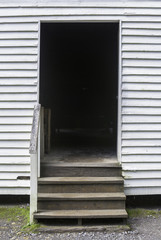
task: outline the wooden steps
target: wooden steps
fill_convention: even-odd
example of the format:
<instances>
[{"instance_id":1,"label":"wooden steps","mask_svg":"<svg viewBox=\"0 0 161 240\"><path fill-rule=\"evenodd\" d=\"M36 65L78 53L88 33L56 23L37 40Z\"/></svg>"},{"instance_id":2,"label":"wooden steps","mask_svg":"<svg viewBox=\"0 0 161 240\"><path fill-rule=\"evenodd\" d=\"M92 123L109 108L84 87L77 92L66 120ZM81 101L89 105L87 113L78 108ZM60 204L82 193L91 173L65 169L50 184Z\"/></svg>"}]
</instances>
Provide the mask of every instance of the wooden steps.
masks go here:
<instances>
[{"instance_id":1,"label":"wooden steps","mask_svg":"<svg viewBox=\"0 0 161 240\"><path fill-rule=\"evenodd\" d=\"M123 183L123 181L122 177L45 177L47 178L43 177L45 178L39 178L39 184L78 184L83 182L84 184L103 183Z\"/></svg>"},{"instance_id":2,"label":"wooden steps","mask_svg":"<svg viewBox=\"0 0 161 240\"><path fill-rule=\"evenodd\" d=\"M64 210L47 211L35 213L34 216L36 219L45 218L63 218L61 219L70 218L83 218L81 219L88 218L127 218L127 212L123 209L112 210L108 210L102 209L104 210L68 210L64 211Z\"/></svg>"},{"instance_id":3,"label":"wooden steps","mask_svg":"<svg viewBox=\"0 0 161 240\"><path fill-rule=\"evenodd\" d=\"M121 167L117 161L101 162L58 162L48 161L41 164L41 178L38 179L38 212L34 214L35 218L73 218L81 219L86 218L113 218L122 219L127 218L127 213L125 209L125 203L126 197L124 193L124 182L121 173Z\"/></svg>"},{"instance_id":4,"label":"wooden steps","mask_svg":"<svg viewBox=\"0 0 161 240\"><path fill-rule=\"evenodd\" d=\"M79 192L77 193L93 192L97 193L102 192L119 192L123 191L123 181L122 177L47 177L43 178L38 179L38 192L41 193L72 193Z\"/></svg>"},{"instance_id":5,"label":"wooden steps","mask_svg":"<svg viewBox=\"0 0 161 240\"><path fill-rule=\"evenodd\" d=\"M121 176L121 167L118 162L115 161L111 162L100 162L102 163L96 162L66 162L68 163L61 162L57 162L49 161L47 162L42 162L41 165L41 172L42 172L41 176L44 177L83 177L81 176L88 177L106 177Z\"/></svg>"},{"instance_id":6,"label":"wooden steps","mask_svg":"<svg viewBox=\"0 0 161 240\"><path fill-rule=\"evenodd\" d=\"M117 209L124 208L125 206L125 195L122 193L39 193L38 198L38 206L39 210L65 210L76 209L74 210L85 209Z\"/></svg>"},{"instance_id":7,"label":"wooden steps","mask_svg":"<svg viewBox=\"0 0 161 240\"><path fill-rule=\"evenodd\" d=\"M93 200L97 199L102 200L125 200L126 198L124 194L122 193L39 193L38 196L38 200L79 200Z\"/></svg>"}]
</instances>

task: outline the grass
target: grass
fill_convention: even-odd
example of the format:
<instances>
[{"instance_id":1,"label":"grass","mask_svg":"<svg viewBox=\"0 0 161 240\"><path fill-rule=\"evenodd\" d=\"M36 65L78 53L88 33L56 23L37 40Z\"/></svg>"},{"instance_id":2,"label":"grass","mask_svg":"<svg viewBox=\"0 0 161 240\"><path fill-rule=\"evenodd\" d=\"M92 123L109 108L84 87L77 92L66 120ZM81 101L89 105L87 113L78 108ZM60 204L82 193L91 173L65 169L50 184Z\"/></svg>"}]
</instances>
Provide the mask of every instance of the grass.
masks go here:
<instances>
[{"instance_id":1,"label":"grass","mask_svg":"<svg viewBox=\"0 0 161 240\"><path fill-rule=\"evenodd\" d=\"M128 213L128 215L130 218L141 217L145 217L150 216L159 217L157 216L161 215L161 211L157 210L146 209L140 208L136 208L134 209L126 209Z\"/></svg>"},{"instance_id":2,"label":"grass","mask_svg":"<svg viewBox=\"0 0 161 240\"><path fill-rule=\"evenodd\" d=\"M19 230L19 232L25 233L36 232L36 229L37 231L39 227L44 227L44 226L37 223L30 224L29 219L29 207L25 206L21 207L20 206L17 206L13 207L0 207L0 219L3 219L9 222L12 222L13 225L13 222L15 227L18 226ZM150 216L159 217L160 214L161 216L161 210L155 210L139 208L137 208L129 209L131 208L127 209L127 210L129 217L130 218L141 217L145 217Z\"/></svg>"},{"instance_id":3,"label":"grass","mask_svg":"<svg viewBox=\"0 0 161 240\"><path fill-rule=\"evenodd\" d=\"M13 207L0 207L0 219L4 219L9 222L14 222L16 226L16 222L19 225L21 225L20 230L22 232L35 232L40 226L40 224L34 223L30 224L29 219L29 207L22 207L17 206Z\"/></svg>"},{"instance_id":4,"label":"grass","mask_svg":"<svg viewBox=\"0 0 161 240\"><path fill-rule=\"evenodd\" d=\"M0 207L0 217L1 219L5 219L9 221L15 221L20 219L21 217L25 223L29 222L29 207L21 207L15 206L17 207Z\"/></svg>"}]
</instances>

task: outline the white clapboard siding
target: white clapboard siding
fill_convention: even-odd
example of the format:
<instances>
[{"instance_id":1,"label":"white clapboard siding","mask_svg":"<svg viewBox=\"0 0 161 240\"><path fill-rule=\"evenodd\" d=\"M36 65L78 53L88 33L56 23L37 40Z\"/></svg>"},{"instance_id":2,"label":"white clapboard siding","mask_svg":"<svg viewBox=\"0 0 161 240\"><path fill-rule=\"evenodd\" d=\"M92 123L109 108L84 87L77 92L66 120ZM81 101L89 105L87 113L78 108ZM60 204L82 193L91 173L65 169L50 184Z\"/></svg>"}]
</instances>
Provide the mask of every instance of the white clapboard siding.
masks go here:
<instances>
[{"instance_id":1,"label":"white clapboard siding","mask_svg":"<svg viewBox=\"0 0 161 240\"><path fill-rule=\"evenodd\" d=\"M126 180L126 182L124 186L125 188L125 192L126 194L126 189L130 189L130 193L133 192L134 192L134 195L139 195L139 194L142 195L153 194L157 194L157 193L160 189L160 185L161 179L142 179L136 180L132 179L134 180ZM152 188L152 192L150 193L148 192L149 188ZM142 194L141 194L141 190L142 190Z\"/></svg>"},{"instance_id":2,"label":"white clapboard siding","mask_svg":"<svg viewBox=\"0 0 161 240\"><path fill-rule=\"evenodd\" d=\"M18 172L16 172L10 173L12 172L8 173L2 173L1 171L0 176L0 180L9 180L9 179L13 180L17 180L18 177L29 177L30 175L30 173L26 172L22 173L22 174Z\"/></svg>"},{"instance_id":3,"label":"white clapboard siding","mask_svg":"<svg viewBox=\"0 0 161 240\"><path fill-rule=\"evenodd\" d=\"M161 92L157 91L147 91L141 90L143 91L139 90L141 91L132 91L134 90L130 91L131 90L127 91L123 91L122 93L122 97L125 98L134 98L139 99L137 98L146 99L144 98L151 99L161 99Z\"/></svg>"},{"instance_id":4,"label":"white clapboard siding","mask_svg":"<svg viewBox=\"0 0 161 240\"><path fill-rule=\"evenodd\" d=\"M141 153L135 154L137 153L133 154L135 153L131 154L122 154L122 163L148 163L146 162L150 163L154 163L153 164L157 162L161 163L159 162L161 162L160 155L160 153L151 153L150 155L149 151L147 154L143 153L142 155ZM147 149L147 147L144 148ZM136 169L135 170L136 172Z\"/></svg>"},{"instance_id":5,"label":"white clapboard siding","mask_svg":"<svg viewBox=\"0 0 161 240\"><path fill-rule=\"evenodd\" d=\"M154 131L134 131L136 132L132 131L122 131L122 139L161 139L161 131L156 131L152 130Z\"/></svg>"},{"instance_id":6,"label":"white clapboard siding","mask_svg":"<svg viewBox=\"0 0 161 240\"><path fill-rule=\"evenodd\" d=\"M129 29L123 28L122 31L122 35L129 36L129 35L132 36L132 35L137 36L135 35L140 36L159 36L160 38L161 34L161 30L159 29L142 29L144 28L140 29L139 28L137 29Z\"/></svg>"},{"instance_id":7,"label":"white clapboard siding","mask_svg":"<svg viewBox=\"0 0 161 240\"><path fill-rule=\"evenodd\" d=\"M51 15L45 16L45 14L42 16L36 16L38 17L30 16L27 17L19 16L12 18L14 17L0 17L0 23L36 23L41 20L42 21L66 21L68 17L68 20L72 20L73 22L73 16L75 19L74 21L78 21L82 20L83 21L93 20L108 21L112 21L110 20L116 21L116 16L114 15L82 15L84 14L78 15L72 15L68 14L68 16L64 15ZM121 19L121 14L120 17ZM117 20L119 19L118 17Z\"/></svg>"},{"instance_id":8,"label":"white clapboard siding","mask_svg":"<svg viewBox=\"0 0 161 240\"><path fill-rule=\"evenodd\" d=\"M0 125L0 131L3 132L8 132L6 131L11 132L23 132L21 131L26 132L31 132L31 125L26 125L28 124L24 125Z\"/></svg>"},{"instance_id":9,"label":"white clapboard siding","mask_svg":"<svg viewBox=\"0 0 161 240\"><path fill-rule=\"evenodd\" d=\"M145 106L146 107L161 107L161 99L156 99L158 100L154 99L124 99L123 97L122 102L122 106L136 107L140 107L141 105L141 107Z\"/></svg>"},{"instance_id":10,"label":"white clapboard siding","mask_svg":"<svg viewBox=\"0 0 161 240\"><path fill-rule=\"evenodd\" d=\"M157 194L161 194L161 111L161 3L152 1L146 2L120 1L122 2L110 1L69 1L36 1L30 0L21 2L17 0L13 1L0 1L0 194L30 194L30 185L29 180L21 180L17 177L30 176L30 158L28 150L32 122L33 108L38 98L38 65L39 21L116 21L121 20L121 53L122 61L121 77L122 83L121 100L122 106L121 111L122 127L121 131L122 141L121 139L122 147L121 158L125 183L125 193L128 195Z\"/></svg>"},{"instance_id":11,"label":"white clapboard siding","mask_svg":"<svg viewBox=\"0 0 161 240\"><path fill-rule=\"evenodd\" d=\"M142 147L138 146L140 147L122 147L122 154L125 155L142 155L140 154L144 155L153 154L159 154L160 156L161 152L161 148L160 146L156 147L149 147L151 146L146 147Z\"/></svg>"},{"instance_id":12,"label":"white clapboard siding","mask_svg":"<svg viewBox=\"0 0 161 240\"><path fill-rule=\"evenodd\" d=\"M160 68L156 68L142 67L141 69L141 67L137 69L137 75L145 75L143 76L148 75L152 76L155 75L161 75L161 71ZM123 75L134 75L136 70L136 68L132 67L124 67L123 71Z\"/></svg>"},{"instance_id":13,"label":"white clapboard siding","mask_svg":"<svg viewBox=\"0 0 161 240\"><path fill-rule=\"evenodd\" d=\"M161 194L161 190L160 187L150 186L145 187L141 186L139 187L124 187L124 191L126 195L156 195Z\"/></svg>"},{"instance_id":14,"label":"white clapboard siding","mask_svg":"<svg viewBox=\"0 0 161 240\"><path fill-rule=\"evenodd\" d=\"M30 165L28 164L29 165L25 164L21 164L17 165L19 164L14 164L14 161L13 164L1 164L0 167L0 172L7 172L5 173L12 172L19 172L21 173L26 172L30 172ZM22 160L20 161L23 161L23 157Z\"/></svg>"},{"instance_id":15,"label":"white clapboard siding","mask_svg":"<svg viewBox=\"0 0 161 240\"><path fill-rule=\"evenodd\" d=\"M129 114L132 115L130 114L135 115L161 115L161 107L153 108L155 107L145 107L139 106L141 107L122 107L122 114L127 114L125 115Z\"/></svg>"},{"instance_id":16,"label":"white clapboard siding","mask_svg":"<svg viewBox=\"0 0 161 240\"><path fill-rule=\"evenodd\" d=\"M32 118L33 114L33 110L29 109L18 109L20 110L14 109L10 109L9 111L6 109L1 109L0 113L0 117L3 116L12 116L10 117L15 116L31 116Z\"/></svg>"},{"instance_id":17,"label":"white clapboard siding","mask_svg":"<svg viewBox=\"0 0 161 240\"><path fill-rule=\"evenodd\" d=\"M38 37L38 33L36 32L13 32L9 31L11 32L1 32L0 39L3 39L1 40L6 39L37 39Z\"/></svg>"},{"instance_id":18,"label":"white clapboard siding","mask_svg":"<svg viewBox=\"0 0 161 240\"><path fill-rule=\"evenodd\" d=\"M123 139L122 142L122 147L143 147L141 146L146 147L152 147L150 146L157 147L161 147L161 139L155 139L157 140L151 139L146 139L143 141L139 139ZM153 125L155 125L154 123Z\"/></svg>"},{"instance_id":19,"label":"white clapboard siding","mask_svg":"<svg viewBox=\"0 0 161 240\"><path fill-rule=\"evenodd\" d=\"M124 83L122 84L122 88L123 90L133 91L133 90L138 90L138 91L160 91L161 90L161 83L156 83L156 84L153 84L153 83ZM147 69L141 69L139 68L139 70L141 70L142 74L143 74L144 71L144 74L149 74L151 70L151 69L148 69L149 70L149 73L148 73L148 71L146 71ZM127 68L125 68L125 72L127 70L127 72L131 73L130 72L133 73L135 71L135 69L129 69L127 70ZM161 73L160 69L153 69L152 73L155 72L154 70L156 70L156 73L155 74L157 74L157 72L158 72L158 76ZM139 75L140 74L140 71L137 70ZM159 70L159 71L157 71L157 70ZM132 70L134 70L132 71Z\"/></svg>"},{"instance_id":20,"label":"white clapboard siding","mask_svg":"<svg viewBox=\"0 0 161 240\"><path fill-rule=\"evenodd\" d=\"M122 22L122 32L123 36L122 55L123 59L122 64L123 67L122 72L123 75L122 80L122 123L122 159L123 173L125 180L125 193L131 195L161 194L160 184L161 182L161 125L161 118L159 113L161 113L161 97L160 93L161 85L161 73L160 69L161 63L160 59L161 47L161 23L160 21L153 23L157 18L158 10L153 16L153 9L149 13L152 19L147 22L148 17L146 14L148 10L144 8L145 19L138 17L138 21L134 21L134 18L130 15L129 20ZM140 10L136 12L139 13Z\"/></svg>"},{"instance_id":21,"label":"white clapboard siding","mask_svg":"<svg viewBox=\"0 0 161 240\"><path fill-rule=\"evenodd\" d=\"M4 85L2 86L7 85L15 86L19 85L21 86L24 85L22 86L31 85L37 85L37 81L38 82L36 77L32 77L28 78L26 77L22 77L16 78L12 76L13 77L7 78L2 78L1 76L0 81L0 85ZM11 64L13 63L8 63ZM13 64L14 66L14 63Z\"/></svg>"},{"instance_id":22,"label":"white clapboard siding","mask_svg":"<svg viewBox=\"0 0 161 240\"><path fill-rule=\"evenodd\" d=\"M112 8L116 7L117 8L122 8L127 10L129 8L133 10L133 14L135 9L156 9L161 8L161 4L155 2L154 1L152 5L151 2L147 2L146 4L146 6L144 2L140 2L139 6L137 2L133 2L131 3L130 1L126 2L127 1L122 2L116 1L118 2L113 1L109 1L103 2L105 1L99 1L99 2L96 0L88 1L84 0L78 5L78 3L71 0L67 1L59 1L61 2L55 1L51 1L43 0L45 1L40 1L36 3L36 6L40 8L44 8L45 7L49 8L54 7L59 8L74 7L79 7L88 8L95 7L100 8L104 7ZM16 0L14 2L10 0L7 4L2 0L1 0L2 4L2 8L11 7L20 7L19 2L20 1ZM35 7L35 2L32 0L26 0L28 1L24 1L21 3L21 7Z\"/></svg>"},{"instance_id":23,"label":"white clapboard siding","mask_svg":"<svg viewBox=\"0 0 161 240\"><path fill-rule=\"evenodd\" d=\"M12 164L17 165L18 165L18 167L19 169L19 165L29 165L30 163L30 157L28 156L0 156L0 165L6 165L4 164L9 165L14 165ZM1 172L1 168L0 170ZM18 169L17 170L18 173ZM12 169L11 170L12 172Z\"/></svg>"},{"instance_id":24,"label":"white clapboard siding","mask_svg":"<svg viewBox=\"0 0 161 240\"><path fill-rule=\"evenodd\" d=\"M0 31L3 32L25 32L23 31L28 32L37 32L38 30L38 23L11 23L13 24L9 23L10 24L5 23L1 23L0 26Z\"/></svg>"},{"instance_id":25,"label":"white clapboard siding","mask_svg":"<svg viewBox=\"0 0 161 240\"><path fill-rule=\"evenodd\" d=\"M11 8L1 8L0 11L0 15L1 17L5 16L3 17L9 16L7 17L16 16L37 16L41 16L45 14L46 18L48 16L53 16L53 15L57 16L80 15L113 15L115 16L120 15L124 13L124 9L119 8L115 7L111 8L90 8L92 7L86 8L80 8L82 7L74 8L56 8L41 8L33 7L29 9L24 7L23 9L19 8L15 8L13 12L13 9Z\"/></svg>"},{"instance_id":26,"label":"white clapboard siding","mask_svg":"<svg viewBox=\"0 0 161 240\"><path fill-rule=\"evenodd\" d=\"M145 123L135 123L137 124L130 123L132 124L126 123L128 124L124 124L122 128L123 131L154 131L152 130L157 131L161 131L161 123L155 124L151 123L153 124L147 123L149 124Z\"/></svg>"},{"instance_id":27,"label":"white clapboard siding","mask_svg":"<svg viewBox=\"0 0 161 240\"><path fill-rule=\"evenodd\" d=\"M4 102L0 102L0 109L25 109L23 108L27 109L25 108L29 109L33 109L33 108L36 103L36 101L31 101L27 102L26 100L26 102L22 101L11 102L5 101L7 102L2 101Z\"/></svg>"},{"instance_id":28,"label":"white clapboard siding","mask_svg":"<svg viewBox=\"0 0 161 240\"><path fill-rule=\"evenodd\" d=\"M19 92L21 93L10 93L0 94L0 101L36 101L37 99L36 93L27 93L21 92L23 93Z\"/></svg>"},{"instance_id":29,"label":"white clapboard siding","mask_svg":"<svg viewBox=\"0 0 161 240\"><path fill-rule=\"evenodd\" d=\"M145 171L145 170L143 171L124 171L123 175L125 178L125 175L127 179L132 179L130 180L137 179L145 179L143 180L150 179L156 179L160 178L159 179L161 178L160 174L160 170L157 171L157 170L150 171L150 173L149 175L149 171Z\"/></svg>"},{"instance_id":30,"label":"white clapboard siding","mask_svg":"<svg viewBox=\"0 0 161 240\"><path fill-rule=\"evenodd\" d=\"M4 195L10 195L8 194L17 195L29 195L30 193L30 188L28 187L19 187L17 184L17 187L6 187L0 188L0 193Z\"/></svg>"},{"instance_id":31,"label":"white clapboard siding","mask_svg":"<svg viewBox=\"0 0 161 240\"><path fill-rule=\"evenodd\" d=\"M122 43L127 43L142 44L148 44L146 43L153 44L157 44L155 43L160 44L161 42L161 35L160 37L156 36L127 36L129 35L125 36L126 35L122 36Z\"/></svg>"},{"instance_id":32,"label":"white clapboard siding","mask_svg":"<svg viewBox=\"0 0 161 240\"><path fill-rule=\"evenodd\" d=\"M156 115L157 116L151 115L122 115L122 121L124 124L129 123L150 123L154 124L159 123L161 122L161 116L159 115L160 116Z\"/></svg>"},{"instance_id":33,"label":"white clapboard siding","mask_svg":"<svg viewBox=\"0 0 161 240\"><path fill-rule=\"evenodd\" d=\"M5 181L1 180L0 183L0 188L3 187L17 187L17 185L20 187L29 187L30 185L30 181L28 180L15 180L17 181L13 180L3 180Z\"/></svg>"},{"instance_id":34,"label":"white clapboard siding","mask_svg":"<svg viewBox=\"0 0 161 240\"><path fill-rule=\"evenodd\" d=\"M158 45L152 44L124 44L122 48L123 51L128 51L126 52L130 51L132 52L133 50L133 52L138 51L145 52L143 51L147 52L151 52L155 51L153 52L157 51L155 52L161 51L161 45L157 44ZM145 61L142 62L145 64ZM140 61L141 63L141 60Z\"/></svg>"},{"instance_id":35,"label":"white clapboard siding","mask_svg":"<svg viewBox=\"0 0 161 240\"><path fill-rule=\"evenodd\" d=\"M27 148L25 149L29 148L29 141L25 140L27 141L20 141L22 140L18 141L8 141L0 140L0 148L4 149L8 148L6 149L11 148L11 149L14 148L16 149L21 148L25 148L23 149ZM3 127L3 125L0 126Z\"/></svg>"},{"instance_id":36,"label":"white clapboard siding","mask_svg":"<svg viewBox=\"0 0 161 240\"><path fill-rule=\"evenodd\" d=\"M27 54L26 56L26 54L22 55L23 54L19 55L7 55L3 54L1 55L0 56L0 63L3 62L37 62L37 56L32 54L31 55Z\"/></svg>"},{"instance_id":37,"label":"white clapboard siding","mask_svg":"<svg viewBox=\"0 0 161 240\"><path fill-rule=\"evenodd\" d=\"M14 77L16 78L21 77L27 77L28 75L29 79L31 77L37 77L37 72L36 70L30 71L32 70L24 70L26 71L22 70L11 70L13 71L5 70L0 70L0 77L4 78L7 77L5 78Z\"/></svg>"},{"instance_id":38,"label":"white clapboard siding","mask_svg":"<svg viewBox=\"0 0 161 240\"><path fill-rule=\"evenodd\" d=\"M148 83L152 82L153 83L160 83L160 75L152 75L154 76L146 75L123 75L122 78L122 82L135 82L139 83L141 82ZM138 62L139 65L140 60L137 60ZM134 71L137 71L137 67L136 70ZM146 65L146 60L145 63ZM128 59L127 61L129 61Z\"/></svg>"},{"instance_id":39,"label":"white clapboard siding","mask_svg":"<svg viewBox=\"0 0 161 240\"><path fill-rule=\"evenodd\" d=\"M11 63L5 62L1 62L0 65L0 70L37 70L37 63L23 62L16 64L18 63ZM25 54L29 51L26 47L26 51ZM9 56L10 55L10 51L8 51ZM1 53L1 49L0 47L0 51ZM1 84L1 79L0 82Z\"/></svg>"},{"instance_id":40,"label":"white clapboard siding","mask_svg":"<svg viewBox=\"0 0 161 240\"><path fill-rule=\"evenodd\" d=\"M140 22L138 21L145 22L159 22L160 20L160 16L158 15L159 16L153 15L154 16L145 15L141 15L131 14L131 15L129 14L125 19L124 17L124 22L126 18L127 21Z\"/></svg>"},{"instance_id":41,"label":"white clapboard siding","mask_svg":"<svg viewBox=\"0 0 161 240\"><path fill-rule=\"evenodd\" d=\"M13 164L18 166L19 168L19 165L29 165L30 163L30 159L28 155L28 157L19 155L13 156L15 155L11 156L13 155L9 156L11 155L0 154L1 163L0 164L0 168L3 165L13 165ZM23 158L23 162L22 164L22 160ZM14 149L12 150L17 150L15 149ZM21 151L23 150L21 149L20 149Z\"/></svg>"},{"instance_id":42,"label":"white clapboard siding","mask_svg":"<svg viewBox=\"0 0 161 240\"><path fill-rule=\"evenodd\" d=\"M11 132L13 133L7 132L0 132L0 140L10 140L8 141L13 140L30 140L30 132L13 132L15 133Z\"/></svg>"},{"instance_id":43,"label":"white clapboard siding","mask_svg":"<svg viewBox=\"0 0 161 240\"><path fill-rule=\"evenodd\" d=\"M124 163L123 161L122 165L124 169L124 170L128 170L129 172L129 170L136 171L143 170L141 171L145 170L147 171L156 170L154 171L158 170L161 170L161 162L154 162L154 164L152 160L151 162L128 162Z\"/></svg>"},{"instance_id":44,"label":"white clapboard siding","mask_svg":"<svg viewBox=\"0 0 161 240\"><path fill-rule=\"evenodd\" d=\"M38 21L35 22L25 23L19 21L14 24L13 18L8 17L12 20L8 23L4 21L0 23L0 111L0 186L0 194L29 194L30 182L29 180L19 180L18 177L30 176L30 165L29 144L31 129L33 110L34 105L37 100L37 75L38 33ZM11 10L14 16L14 11L15 10L6 8L6 10L2 9L0 11L6 12Z\"/></svg>"},{"instance_id":45,"label":"white clapboard siding","mask_svg":"<svg viewBox=\"0 0 161 240\"><path fill-rule=\"evenodd\" d=\"M0 54L7 55L12 55L10 54L15 55L19 54L23 55L26 54L33 55L31 54L36 55L38 50L37 51L37 47L11 47L13 48L9 47L0 47Z\"/></svg>"},{"instance_id":46,"label":"white clapboard siding","mask_svg":"<svg viewBox=\"0 0 161 240\"><path fill-rule=\"evenodd\" d=\"M135 179L132 180L130 179L126 181L125 186L126 187L143 187L141 186L145 187L149 187L152 186L159 187L161 184L161 178L159 179L153 179L149 178L151 179L146 179L146 183L144 179L137 179L133 180Z\"/></svg>"},{"instance_id":47,"label":"white clapboard siding","mask_svg":"<svg viewBox=\"0 0 161 240\"><path fill-rule=\"evenodd\" d=\"M2 192L4 194L10 191L9 190L13 191L14 193L14 191L10 189L18 190L17 189L17 188L22 189L22 190L21 191L17 191L21 193L22 191L23 189L23 192L25 192L27 194L28 191L30 186L30 180L10 180L6 179L8 180L0 180L0 190L3 189ZM25 188L25 191L24 190Z\"/></svg>"},{"instance_id":48,"label":"white clapboard siding","mask_svg":"<svg viewBox=\"0 0 161 240\"><path fill-rule=\"evenodd\" d=\"M12 149L14 148L10 149L9 148L7 149L0 149L0 156L29 156L29 152L28 149L23 148L25 149L18 149L20 148L16 149Z\"/></svg>"},{"instance_id":49,"label":"white clapboard siding","mask_svg":"<svg viewBox=\"0 0 161 240\"><path fill-rule=\"evenodd\" d=\"M10 39L6 39L4 40L0 39L0 47L11 47L9 48L16 47L35 47L33 46L37 47L38 45L38 40L28 39L21 40L19 39L14 40Z\"/></svg>"},{"instance_id":50,"label":"white clapboard siding","mask_svg":"<svg viewBox=\"0 0 161 240\"><path fill-rule=\"evenodd\" d=\"M145 23L147 22L132 22L126 21L128 22L123 22L122 25L122 29L149 29L147 30L151 29L153 30L157 29L160 30L161 28L161 24L160 22L156 22L155 24L151 22Z\"/></svg>"},{"instance_id":51,"label":"white clapboard siding","mask_svg":"<svg viewBox=\"0 0 161 240\"><path fill-rule=\"evenodd\" d=\"M30 93L30 92L32 93L37 92L37 86L32 86L34 85L28 86L11 86L7 85L9 86L0 85L0 91L1 95L3 93L20 93L18 92L23 93L27 93L25 92ZM12 71L12 73L15 73L15 71ZM0 70L0 74L1 76L1 72ZM22 72L20 71L19 71L20 73ZM27 71L26 71L27 73L29 72ZM30 76L30 73L29 74Z\"/></svg>"},{"instance_id":52,"label":"white clapboard siding","mask_svg":"<svg viewBox=\"0 0 161 240\"><path fill-rule=\"evenodd\" d=\"M18 124L16 125L23 124L32 124L32 117L28 117L26 116L24 117L20 116L16 117L12 116L13 117L0 117L0 124L4 125L5 124Z\"/></svg>"},{"instance_id":53,"label":"white clapboard siding","mask_svg":"<svg viewBox=\"0 0 161 240\"><path fill-rule=\"evenodd\" d=\"M124 53L123 51L122 57L127 59L146 59L144 60L149 59L159 59L160 61L161 56L161 52L151 52L153 51L149 52L144 52L146 51L142 52L138 51L132 52L134 51L128 51L130 52L125 51ZM160 39L161 41L161 38Z\"/></svg>"}]
</instances>

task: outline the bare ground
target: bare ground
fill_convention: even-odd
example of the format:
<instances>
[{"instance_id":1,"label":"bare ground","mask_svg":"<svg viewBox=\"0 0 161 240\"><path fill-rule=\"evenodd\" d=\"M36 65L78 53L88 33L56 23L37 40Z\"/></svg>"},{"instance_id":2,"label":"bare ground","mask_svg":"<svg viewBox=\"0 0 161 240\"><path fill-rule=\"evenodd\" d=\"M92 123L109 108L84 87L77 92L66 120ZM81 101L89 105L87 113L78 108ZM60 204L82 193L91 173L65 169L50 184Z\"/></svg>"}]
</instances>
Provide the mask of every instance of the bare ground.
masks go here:
<instances>
[{"instance_id":1,"label":"bare ground","mask_svg":"<svg viewBox=\"0 0 161 240\"><path fill-rule=\"evenodd\" d=\"M48 239L61 240L119 240L161 240L161 216L160 211L156 209L152 211L142 210L139 214L135 214L135 209L133 209L134 214L130 214L130 216L127 222L128 226L130 226L130 230L121 230L117 231L111 227L111 230L105 231L83 231L71 232L57 233L59 232L54 233L53 227L50 228L49 226L42 231L43 228L37 229L36 228L36 232L29 230L22 231L22 221L21 217L17 216L14 220L9 220L4 218L0 218L0 240L10 240L8 239L16 240L21 240L25 239L29 240L31 239L35 240L39 239L44 240ZM133 215L137 215L135 217L131 215Z\"/></svg>"}]
</instances>

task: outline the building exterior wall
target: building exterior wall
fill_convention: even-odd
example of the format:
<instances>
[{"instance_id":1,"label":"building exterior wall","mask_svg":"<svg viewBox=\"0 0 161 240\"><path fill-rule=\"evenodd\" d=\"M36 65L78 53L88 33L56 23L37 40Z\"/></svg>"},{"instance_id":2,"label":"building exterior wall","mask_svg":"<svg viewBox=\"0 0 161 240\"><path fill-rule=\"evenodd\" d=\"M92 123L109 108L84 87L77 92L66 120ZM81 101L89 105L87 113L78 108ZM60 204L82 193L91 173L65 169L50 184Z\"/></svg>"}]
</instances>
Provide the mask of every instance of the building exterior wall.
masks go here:
<instances>
[{"instance_id":1,"label":"building exterior wall","mask_svg":"<svg viewBox=\"0 0 161 240\"><path fill-rule=\"evenodd\" d=\"M30 194L30 180L17 179L21 176L30 176L30 165L29 144L34 104L38 101L38 84L39 80L38 76L39 38L39 21L120 21L121 31L120 43L121 49L121 71L120 94L121 111L120 136L121 161L125 180L125 193L128 195L161 194L161 80L161 3L152 1L142 2L121 1L115 2L111 1L87 2L74 1L66 3L58 2L53 3L46 1L13 1L0 1L0 194Z\"/></svg>"}]
</instances>

